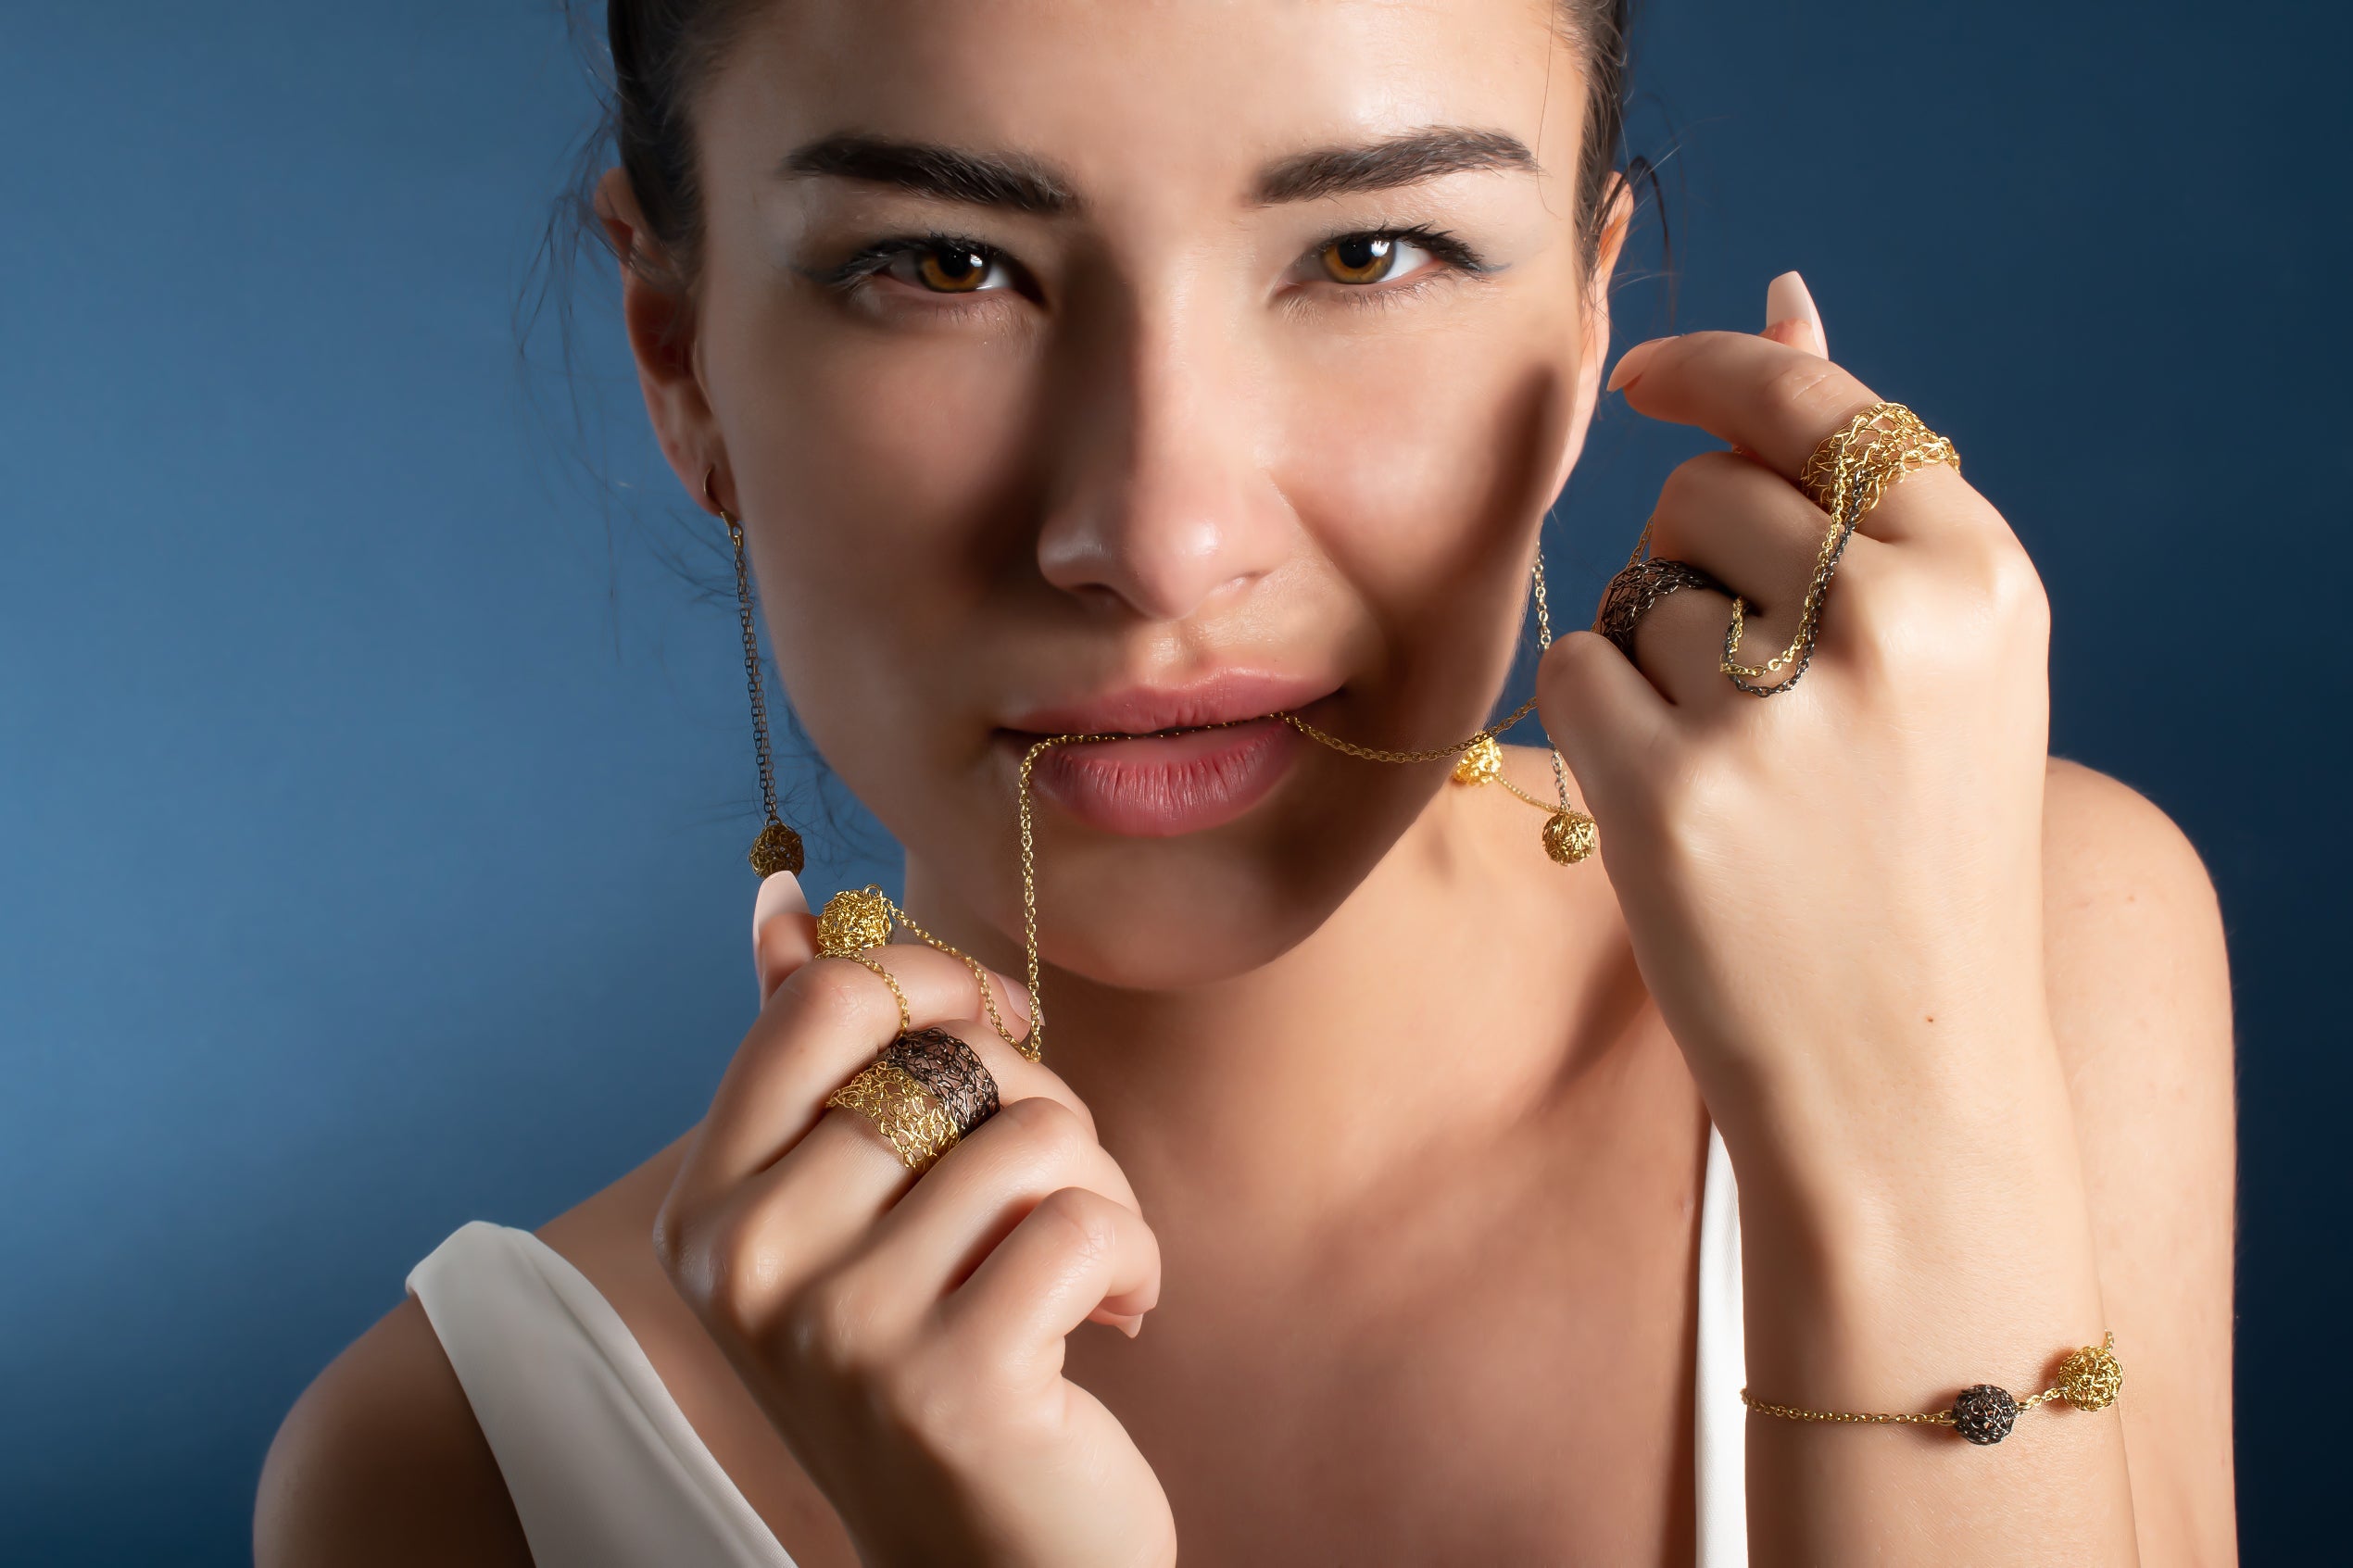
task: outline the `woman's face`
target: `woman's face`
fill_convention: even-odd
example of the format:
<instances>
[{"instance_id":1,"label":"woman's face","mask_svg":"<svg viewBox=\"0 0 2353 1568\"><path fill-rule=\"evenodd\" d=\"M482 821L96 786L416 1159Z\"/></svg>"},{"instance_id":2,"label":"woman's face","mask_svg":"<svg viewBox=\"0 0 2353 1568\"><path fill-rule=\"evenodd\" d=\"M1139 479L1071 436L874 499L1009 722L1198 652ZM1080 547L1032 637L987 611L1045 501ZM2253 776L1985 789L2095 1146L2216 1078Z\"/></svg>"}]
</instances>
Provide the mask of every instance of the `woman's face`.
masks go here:
<instances>
[{"instance_id":1,"label":"woman's face","mask_svg":"<svg viewBox=\"0 0 2353 1568\"><path fill-rule=\"evenodd\" d=\"M1520 634L1535 529L1581 441L1604 349L1598 278L1579 264L1576 199L1586 81L1545 0L801 0L761 7L697 105L706 230L690 379L652 398L661 438L691 492L710 463L747 525L774 650L793 703L823 755L908 850L912 894L1018 931L1013 777L1038 735L1262 720L1177 738L1056 748L1038 767L1039 896L1048 960L1121 986L1193 984L1265 963L1321 924L1416 820L1445 770L1383 766L1329 753L1264 716L1286 708L1360 744L1434 747L1485 723Z\"/></svg>"}]
</instances>

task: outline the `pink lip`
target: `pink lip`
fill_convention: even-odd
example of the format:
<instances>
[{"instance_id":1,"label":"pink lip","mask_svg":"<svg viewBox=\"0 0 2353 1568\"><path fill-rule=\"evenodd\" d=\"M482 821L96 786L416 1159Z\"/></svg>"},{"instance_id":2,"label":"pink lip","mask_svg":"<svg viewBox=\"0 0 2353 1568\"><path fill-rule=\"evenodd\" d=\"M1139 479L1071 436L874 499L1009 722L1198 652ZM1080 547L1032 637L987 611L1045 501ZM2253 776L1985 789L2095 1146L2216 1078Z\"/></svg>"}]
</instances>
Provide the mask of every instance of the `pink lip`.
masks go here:
<instances>
[{"instance_id":1,"label":"pink lip","mask_svg":"<svg viewBox=\"0 0 2353 1568\"><path fill-rule=\"evenodd\" d=\"M1033 735L1115 733L1140 735L1161 731L1256 718L1302 706L1332 693L1338 682L1238 670L1224 671L1202 680L1176 685L1137 685L1098 696L1038 708L1008 718L1003 727Z\"/></svg>"},{"instance_id":2,"label":"pink lip","mask_svg":"<svg viewBox=\"0 0 2353 1568\"><path fill-rule=\"evenodd\" d=\"M1287 772L1301 737L1274 714L1330 694L1332 683L1239 671L1181 686L1133 687L1094 698L1024 712L1007 725L1005 740L1021 753L1044 734L1128 734L1139 738L1067 744L1043 753L1033 775L1039 793L1090 827L1122 835L1164 837L1206 831L1246 813L1270 792Z\"/></svg>"}]
</instances>

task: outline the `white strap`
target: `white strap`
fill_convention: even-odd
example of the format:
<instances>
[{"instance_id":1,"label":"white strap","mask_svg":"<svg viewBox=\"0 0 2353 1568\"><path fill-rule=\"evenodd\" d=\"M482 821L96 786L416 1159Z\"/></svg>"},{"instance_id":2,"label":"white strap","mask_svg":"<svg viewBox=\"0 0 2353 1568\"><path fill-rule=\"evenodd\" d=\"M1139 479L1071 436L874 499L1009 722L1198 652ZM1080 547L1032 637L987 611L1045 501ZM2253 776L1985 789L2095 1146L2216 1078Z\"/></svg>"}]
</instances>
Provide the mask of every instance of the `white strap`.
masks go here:
<instances>
[{"instance_id":1,"label":"white strap","mask_svg":"<svg viewBox=\"0 0 2353 1568\"><path fill-rule=\"evenodd\" d=\"M1748 1559L1745 1498L1746 1410L1739 1395L1746 1381L1742 1266L1737 1187L1729 1153L1711 1119L1700 1221L1695 1385L1696 1511L1696 1561L1701 1568L1746 1568Z\"/></svg>"},{"instance_id":2,"label":"white strap","mask_svg":"<svg viewBox=\"0 0 2353 1568\"><path fill-rule=\"evenodd\" d=\"M628 1328L595 1286L557 1252L527 1232L477 1221L460 1227L412 1270L407 1284L423 1306L499 1464L538 1568L794 1568L791 1560L693 1430Z\"/></svg>"}]
</instances>

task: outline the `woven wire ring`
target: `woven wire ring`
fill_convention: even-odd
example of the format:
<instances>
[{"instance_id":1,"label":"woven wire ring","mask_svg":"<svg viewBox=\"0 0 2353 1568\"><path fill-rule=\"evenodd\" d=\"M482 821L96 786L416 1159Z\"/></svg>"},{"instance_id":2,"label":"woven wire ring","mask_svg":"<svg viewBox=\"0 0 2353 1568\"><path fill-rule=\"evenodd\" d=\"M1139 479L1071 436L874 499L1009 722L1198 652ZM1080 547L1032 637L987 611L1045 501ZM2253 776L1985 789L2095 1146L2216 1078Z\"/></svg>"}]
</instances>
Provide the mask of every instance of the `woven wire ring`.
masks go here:
<instances>
[{"instance_id":1,"label":"woven wire ring","mask_svg":"<svg viewBox=\"0 0 2353 1568\"><path fill-rule=\"evenodd\" d=\"M1667 596L1683 588L1705 588L1730 595L1723 585L1705 571L1678 559L1651 557L1631 562L1611 578L1602 596L1593 629L1618 647L1630 661L1634 657L1634 638L1640 621Z\"/></svg>"},{"instance_id":2,"label":"woven wire ring","mask_svg":"<svg viewBox=\"0 0 2353 1568\"><path fill-rule=\"evenodd\" d=\"M879 1060L900 1067L934 1095L955 1125L960 1137L966 1135L1002 1109L999 1085L980 1058L965 1041L942 1028L928 1027L903 1032L884 1049Z\"/></svg>"}]
</instances>

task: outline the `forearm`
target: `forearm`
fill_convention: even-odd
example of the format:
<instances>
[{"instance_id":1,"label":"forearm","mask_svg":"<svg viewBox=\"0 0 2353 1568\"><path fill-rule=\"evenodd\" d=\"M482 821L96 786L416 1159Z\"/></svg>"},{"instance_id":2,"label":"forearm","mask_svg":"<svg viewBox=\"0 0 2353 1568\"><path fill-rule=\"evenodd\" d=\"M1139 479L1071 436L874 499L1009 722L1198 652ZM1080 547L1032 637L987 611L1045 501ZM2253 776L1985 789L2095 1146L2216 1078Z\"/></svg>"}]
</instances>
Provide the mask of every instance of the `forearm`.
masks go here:
<instances>
[{"instance_id":1,"label":"forearm","mask_svg":"<svg viewBox=\"0 0 2353 1568\"><path fill-rule=\"evenodd\" d=\"M1960 1065L1923 1096L1915 1078L1896 1100L1902 1049L1879 1057L1890 1077L1869 1087L1781 1085L1725 1133L1740 1172L1748 1387L1755 1399L1820 1411L1924 1412L1946 1408L1964 1386L1994 1383L2021 1399L2050 1386L2067 1351L2101 1342L2106 1324L2082 1171L2058 1055L2045 1033L1990 1041L1939 1040L1939 1058ZM1754 1564L2137 1562L2122 1427L2114 1410L2087 1413L2057 1399L2020 1414L2011 1436L1994 1446L1969 1443L1948 1426L1823 1424L1752 1412L1748 1423L1750 1557Z\"/></svg>"}]
</instances>

